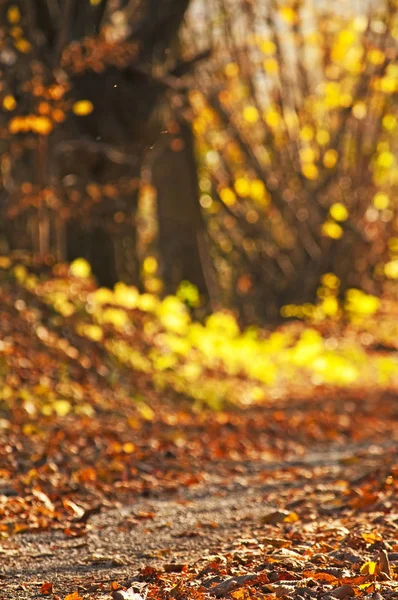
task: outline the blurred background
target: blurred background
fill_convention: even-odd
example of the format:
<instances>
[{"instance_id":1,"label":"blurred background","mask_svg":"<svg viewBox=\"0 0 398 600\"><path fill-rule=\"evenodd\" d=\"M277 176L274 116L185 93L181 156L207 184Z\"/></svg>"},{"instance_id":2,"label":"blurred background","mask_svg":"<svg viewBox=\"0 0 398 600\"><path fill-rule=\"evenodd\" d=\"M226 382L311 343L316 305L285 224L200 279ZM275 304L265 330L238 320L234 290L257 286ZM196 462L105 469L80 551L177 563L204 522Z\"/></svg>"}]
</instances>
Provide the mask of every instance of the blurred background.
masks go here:
<instances>
[{"instance_id":1,"label":"blurred background","mask_svg":"<svg viewBox=\"0 0 398 600\"><path fill-rule=\"evenodd\" d=\"M201 312L232 308L242 324L276 322L282 317L300 317L297 307L321 300L325 315L332 317L339 311L338 298L352 287L372 295L396 296L398 277L397 155L398 29L398 2L276 0L0 0L0 211L0 254L20 251L34 256L37 263L49 266L83 257L89 261L100 286L112 287L118 280L155 295L177 294L192 308Z\"/></svg>"}]
</instances>

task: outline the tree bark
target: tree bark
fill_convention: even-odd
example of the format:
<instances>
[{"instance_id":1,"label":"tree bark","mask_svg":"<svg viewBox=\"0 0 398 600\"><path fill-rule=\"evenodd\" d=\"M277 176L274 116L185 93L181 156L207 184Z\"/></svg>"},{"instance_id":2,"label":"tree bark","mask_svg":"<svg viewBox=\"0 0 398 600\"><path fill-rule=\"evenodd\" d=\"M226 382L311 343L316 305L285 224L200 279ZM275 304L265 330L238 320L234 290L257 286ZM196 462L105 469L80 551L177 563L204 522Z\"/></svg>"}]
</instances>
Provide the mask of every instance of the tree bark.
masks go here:
<instances>
[{"instance_id":1,"label":"tree bark","mask_svg":"<svg viewBox=\"0 0 398 600\"><path fill-rule=\"evenodd\" d=\"M204 221L199 200L199 189L193 135L189 123L180 120L172 123L173 132L163 135L155 148L152 166L152 179L157 191L157 208L159 232L159 243L162 272L166 293L174 293L181 280L187 280L196 285L203 296L214 296L215 286Z\"/></svg>"}]
</instances>

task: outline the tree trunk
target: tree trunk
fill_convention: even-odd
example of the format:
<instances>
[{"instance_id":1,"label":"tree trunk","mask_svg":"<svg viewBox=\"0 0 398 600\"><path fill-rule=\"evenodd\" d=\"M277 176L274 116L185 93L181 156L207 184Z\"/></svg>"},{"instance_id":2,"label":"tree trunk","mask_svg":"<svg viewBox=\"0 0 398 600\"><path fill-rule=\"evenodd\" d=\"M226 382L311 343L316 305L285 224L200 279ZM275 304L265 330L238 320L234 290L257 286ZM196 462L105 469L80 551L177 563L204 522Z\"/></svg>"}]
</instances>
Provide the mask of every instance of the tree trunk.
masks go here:
<instances>
[{"instance_id":1,"label":"tree trunk","mask_svg":"<svg viewBox=\"0 0 398 600\"><path fill-rule=\"evenodd\" d=\"M189 124L181 120L168 127L174 132L163 135L155 147L152 166L152 179L157 191L157 206L161 263L166 293L174 293L181 280L187 280L197 286L203 296L214 296L215 284L207 242L205 225L199 202L199 189L195 156L193 135Z\"/></svg>"}]
</instances>

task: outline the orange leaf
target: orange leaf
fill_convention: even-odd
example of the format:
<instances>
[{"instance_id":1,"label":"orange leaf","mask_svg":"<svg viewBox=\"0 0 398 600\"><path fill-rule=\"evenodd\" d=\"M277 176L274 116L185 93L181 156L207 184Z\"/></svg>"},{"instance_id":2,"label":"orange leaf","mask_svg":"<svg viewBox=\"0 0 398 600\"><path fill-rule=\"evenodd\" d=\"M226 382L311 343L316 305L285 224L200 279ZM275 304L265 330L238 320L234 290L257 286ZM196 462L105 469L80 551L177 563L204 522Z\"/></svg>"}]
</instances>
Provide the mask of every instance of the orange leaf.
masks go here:
<instances>
[{"instance_id":1,"label":"orange leaf","mask_svg":"<svg viewBox=\"0 0 398 600\"><path fill-rule=\"evenodd\" d=\"M40 594L43 595L48 595L52 594L53 588L53 584L50 582L44 582L41 587L40 590Z\"/></svg>"},{"instance_id":2,"label":"orange leaf","mask_svg":"<svg viewBox=\"0 0 398 600\"><path fill-rule=\"evenodd\" d=\"M66 596L65 596L64 600L83 600L83 598L79 595L80 594L76 591L71 594L69 594Z\"/></svg>"}]
</instances>

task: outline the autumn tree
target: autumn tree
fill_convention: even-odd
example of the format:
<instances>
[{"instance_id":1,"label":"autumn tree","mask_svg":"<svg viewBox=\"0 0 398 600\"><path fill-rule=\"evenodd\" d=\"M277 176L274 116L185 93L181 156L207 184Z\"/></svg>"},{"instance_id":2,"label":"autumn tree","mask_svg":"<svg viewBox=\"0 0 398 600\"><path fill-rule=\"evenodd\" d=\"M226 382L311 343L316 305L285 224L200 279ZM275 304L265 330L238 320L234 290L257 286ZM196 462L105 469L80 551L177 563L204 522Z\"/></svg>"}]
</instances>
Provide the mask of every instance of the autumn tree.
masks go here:
<instances>
[{"instance_id":1,"label":"autumn tree","mask_svg":"<svg viewBox=\"0 0 398 600\"><path fill-rule=\"evenodd\" d=\"M305 0L286 2L244 2L240 0L208 1L200 19L196 13L189 23L187 40L195 40L194 53L210 42L213 48L212 61L200 65L196 73L197 85L190 98L195 112L194 127L202 157L201 202L206 214L217 270L223 285L224 301L233 303L247 320L277 317L282 307L284 316L296 315L293 305L312 301L323 273L333 272L337 275L342 292L349 287L359 287L372 293L392 288L398 275L396 196L397 59L398 19L396 1L368 6L369 12L361 14L316 10Z\"/></svg>"},{"instance_id":2,"label":"autumn tree","mask_svg":"<svg viewBox=\"0 0 398 600\"><path fill-rule=\"evenodd\" d=\"M111 285L121 278L139 285L140 267L136 246L136 218L141 169L146 150L153 145L166 125L176 123L189 135L189 127L177 102L171 100L183 93L182 75L189 71L192 62L179 62L176 40L189 0L127 2L89 1L48 2L37 0L33 2L3 2L0 15L5 42L0 59L2 63L3 145L2 164L3 210L4 228L10 248L31 250L43 261L52 251L60 261L83 255L89 259L101 284ZM176 283L169 248L175 244L174 229L167 232L166 222L177 221L188 205L183 274L191 278L205 294L207 286L204 274L205 248L200 248L204 225L199 208L193 144L191 139L184 151L184 160L192 166L186 191L180 190L183 206L176 211L173 195L160 191L163 205L158 212L161 220L164 276ZM162 142L164 160L174 162L173 155L185 142L175 136L166 143ZM158 152L157 165L161 169L162 158Z\"/></svg>"}]
</instances>

